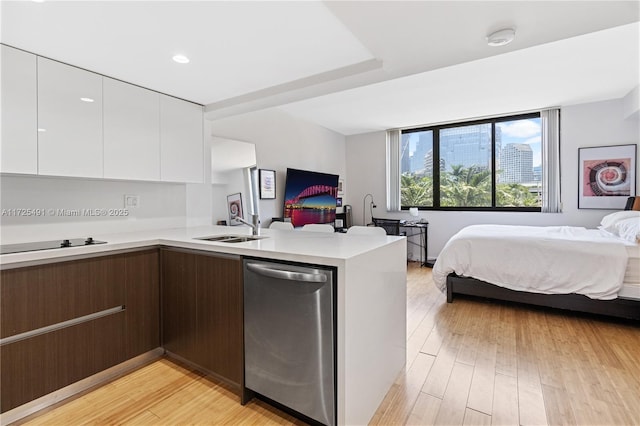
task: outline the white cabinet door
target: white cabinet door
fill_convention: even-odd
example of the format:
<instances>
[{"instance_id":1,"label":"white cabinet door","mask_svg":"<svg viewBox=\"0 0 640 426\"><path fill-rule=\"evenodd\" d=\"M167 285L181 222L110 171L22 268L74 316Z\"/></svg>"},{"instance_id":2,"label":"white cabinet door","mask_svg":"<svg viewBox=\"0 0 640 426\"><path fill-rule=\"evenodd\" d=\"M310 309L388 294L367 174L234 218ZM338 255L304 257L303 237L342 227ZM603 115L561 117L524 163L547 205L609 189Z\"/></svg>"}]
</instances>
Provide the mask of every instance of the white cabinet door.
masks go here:
<instances>
[{"instance_id":1,"label":"white cabinet door","mask_svg":"<svg viewBox=\"0 0 640 426\"><path fill-rule=\"evenodd\" d=\"M202 106L160 94L160 111L161 171L161 181L173 182L203 183L203 113Z\"/></svg>"},{"instance_id":2,"label":"white cabinet door","mask_svg":"<svg viewBox=\"0 0 640 426\"><path fill-rule=\"evenodd\" d=\"M10 173L37 174L37 91L36 56L23 51L2 45L1 50L1 109L0 172Z\"/></svg>"},{"instance_id":3,"label":"white cabinet door","mask_svg":"<svg viewBox=\"0 0 640 426\"><path fill-rule=\"evenodd\" d=\"M99 178L103 177L102 99L102 76L44 58L38 57L38 142L38 173L43 175L94 177Z\"/></svg>"},{"instance_id":4,"label":"white cabinet door","mask_svg":"<svg viewBox=\"0 0 640 426\"><path fill-rule=\"evenodd\" d=\"M160 180L160 98L159 93L109 78L103 77L104 99L104 178L140 180Z\"/></svg>"}]
</instances>

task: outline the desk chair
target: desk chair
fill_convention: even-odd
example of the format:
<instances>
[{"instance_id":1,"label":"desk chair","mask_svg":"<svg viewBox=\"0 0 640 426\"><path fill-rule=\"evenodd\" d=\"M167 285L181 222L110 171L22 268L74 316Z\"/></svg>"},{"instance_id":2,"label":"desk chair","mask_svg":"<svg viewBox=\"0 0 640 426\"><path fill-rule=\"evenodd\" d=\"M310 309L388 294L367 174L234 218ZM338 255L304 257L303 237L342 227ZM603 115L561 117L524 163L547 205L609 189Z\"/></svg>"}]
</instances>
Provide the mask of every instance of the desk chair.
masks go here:
<instances>
[{"instance_id":1,"label":"desk chair","mask_svg":"<svg viewBox=\"0 0 640 426\"><path fill-rule=\"evenodd\" d=\"M331 233L335 232L335 228L331 225L327 224L306 224L300 229L303 231L320 232L324 232Z\"/></svg>"},{"instance_id":2,"label":"desk chair","mask_svg":"<svg viewBox=\"0 0 640 426\"><path fill-rule=\"evenodd\" d=\"M294 228L291 222L284 222L274 221L276 222L272 222L269 226L269 229L288 230L294 230Z\"/></svg>"},{"instance_id":3,"label":"desk chair","mask_svg":"<svg viewBox=\"0 0 640 426\"><path fill-rule=\"evenodd\" d=\"M400 219L390 219L372 218L373 223L377 227L383 228L386 232L387 235L402 235L400 232Z\"/></svg>"},{"instance_id":4,"label":"desk chair","mask_svg":"<svg viewBox=\"0 0 640 426\"><path fill-rule=\"evenodd\" d=\"M351 226L347 231L347 235L368 235L387 236L386 230L380 227L362 226Z\"/></svg>"}]
</instances>

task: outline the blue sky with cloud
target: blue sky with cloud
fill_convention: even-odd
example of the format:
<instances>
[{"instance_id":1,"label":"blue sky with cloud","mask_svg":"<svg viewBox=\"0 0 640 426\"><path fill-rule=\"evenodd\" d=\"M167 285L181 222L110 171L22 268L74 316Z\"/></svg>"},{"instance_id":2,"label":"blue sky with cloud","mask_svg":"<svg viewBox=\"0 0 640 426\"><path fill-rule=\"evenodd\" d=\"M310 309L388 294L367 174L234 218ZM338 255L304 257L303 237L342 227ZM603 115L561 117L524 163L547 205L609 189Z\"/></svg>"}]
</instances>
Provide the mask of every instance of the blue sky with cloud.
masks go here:
<instances>
[{"instance_id":1,"label":"blue sky with cloud","mask_svg":"<svg viewBox=\"0 0 640 426\"><path fill-rule=\"evenodd\" d=\"M501 128L502 140L502 146L511 143L527 144L531 146L533 153L533 167L541 165L541 121L538 117L534 119L520 120L507 122L497 123L497 126Z\"/></svg>"}]
</instances>

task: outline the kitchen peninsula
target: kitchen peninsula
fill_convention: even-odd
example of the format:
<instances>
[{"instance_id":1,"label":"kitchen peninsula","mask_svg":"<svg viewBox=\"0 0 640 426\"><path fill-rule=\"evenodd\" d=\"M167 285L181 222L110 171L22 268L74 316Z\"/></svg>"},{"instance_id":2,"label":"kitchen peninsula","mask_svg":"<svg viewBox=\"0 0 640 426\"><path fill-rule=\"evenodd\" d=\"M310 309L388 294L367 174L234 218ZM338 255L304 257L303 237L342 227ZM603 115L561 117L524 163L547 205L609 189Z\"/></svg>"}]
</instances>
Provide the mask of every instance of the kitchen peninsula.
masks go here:
<instances>
[{"instance_id":1,"label":"kitchen peninsula","mask_svg":"<svg viewBox=\"0 0 640 426\"><path fill-rule=\"evenodd\" d=\"M364 424L368 422L405 363L406 348L406 241L404 237L382 237L291 231L263 230L259 239L242 242L205 241L197 238L228 234L250 236L250 229L246 227L205 227L173 229L91 236L103 244L0 255L0 267L2 271L2 307L12 302L5 277L9 274L49 265L63 264L85 259L110 258L114 255L121 255L124 260L115 259L112 268L118 268L120 260L125 271L136 278L146 277L148 282L159 279L163 272L153 270L158 261L158 250L199 254L258 258L336 268L336 366L337 424ZM57 391L3 412L3 423L19 418L62 398L61 392ZM2 327L3 353L12 349L11 335L25 330L13 331ZM144 265L145 273L134 271L128 262L129 255L140 257L134 265ZM137 325L133 322L120 325L126 332ZM163 352L156 347L146 353L157 356ZM127 302L127 310L135 317L134 306ZM158 346L170 351L161 340ZM109 274L109 266L99 270ZM17 243L26 241L3 241L3 243ZM97 383L84 380L90 387ZM38 327L52 325L45 322ZM145 296L138 295L136 301Z\"/></svg>"}]
</instances>

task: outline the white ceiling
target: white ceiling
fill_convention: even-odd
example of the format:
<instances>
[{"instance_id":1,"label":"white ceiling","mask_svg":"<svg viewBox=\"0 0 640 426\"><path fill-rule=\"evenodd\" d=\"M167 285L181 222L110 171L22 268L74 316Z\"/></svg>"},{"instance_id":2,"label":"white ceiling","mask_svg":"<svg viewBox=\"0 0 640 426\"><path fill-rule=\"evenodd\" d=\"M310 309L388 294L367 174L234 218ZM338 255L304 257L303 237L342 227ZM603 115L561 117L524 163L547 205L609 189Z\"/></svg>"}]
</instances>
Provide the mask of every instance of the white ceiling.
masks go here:
<instances>
[{"instance_id":1,"label":"white ceiling","mask_svg":"<svg viewBox=\"0 0 640 426\"><path fill-rule=\"evenodd\" d=\"M554 106L622 97L638 84L640 1L268 1L47 1L2 1L0 41L6 44L205 105L209 120L270 107L276 107L344 134L350 134ZM492 31L507 26L516 27L516 41L500 49L486 46L485 36ZM192 62L183 66L170 60L178 52L189 56Z\"/></svg>"}]
</instances>

